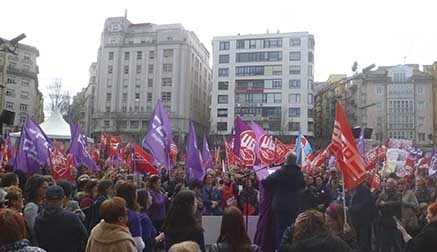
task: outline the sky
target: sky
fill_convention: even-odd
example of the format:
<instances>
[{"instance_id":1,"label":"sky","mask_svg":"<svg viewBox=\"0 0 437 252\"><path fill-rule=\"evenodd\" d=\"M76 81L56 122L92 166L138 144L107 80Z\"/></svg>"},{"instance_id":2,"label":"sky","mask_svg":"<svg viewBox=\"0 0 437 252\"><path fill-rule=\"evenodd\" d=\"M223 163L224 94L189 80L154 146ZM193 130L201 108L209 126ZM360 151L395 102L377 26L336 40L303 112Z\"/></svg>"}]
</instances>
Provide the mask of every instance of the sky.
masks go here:
<instances>
[{"instance_id":1,"label":"sky","mask_svg":"<svg viewBox=\"0 0 437 252\"><path fill-rule=\"evenodd\" d=\"M56 79L61 79L64 87L74 95L88 84L88 71L91 63L95 62L105 19L109 17L124 16L126 9L128 19L133 23L150 23L161 24L180 23L188 30L194 31L211 53L211 41L214 36L245 34L262 34L269 30L271 34L277 31L284 32L306 31L313 34L316 42L315 51L315 81L324 81L332 74L352 74L351 67L354 61L358 61L358 68L361 69L373 63L379 66L413 63L423 65L431 64L437 60L437 23L435 19L436 1L414 0L416 1L392 0L306 0L302 1L292 0L218 0L214 1L206 0L87 0L64 1L40 0L14 0L5 8L3 3L0 18L0 37L10 39L22 33L27 35L23 43L37 47L40 53L37 62L40 71L39 76L40 89L43 93L47 104L47 86Z\"/></svg>"}]
</instances>

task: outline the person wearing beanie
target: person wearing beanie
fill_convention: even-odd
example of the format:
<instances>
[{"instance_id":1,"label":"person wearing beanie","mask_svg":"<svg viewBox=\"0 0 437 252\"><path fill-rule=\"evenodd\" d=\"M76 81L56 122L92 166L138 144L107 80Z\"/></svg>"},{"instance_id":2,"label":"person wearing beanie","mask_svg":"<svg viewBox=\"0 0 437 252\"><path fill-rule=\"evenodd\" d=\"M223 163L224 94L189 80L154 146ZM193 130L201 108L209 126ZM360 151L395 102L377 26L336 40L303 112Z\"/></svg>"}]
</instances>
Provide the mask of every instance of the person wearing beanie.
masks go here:
<instances>
[{"instance_id":1,"label":"person wearing beanie","mask_svg":"<svg viewBox=\"0 0 437 252\"><path fill-rule=\"evenodd\" d=\"M67 252L74 252L83 251L88 237L87 230L77 215L69 211L63 209L64 201L66 196L63 188L57 185L48 186L45 196L44 206L40 214L36 217L35 224L35 230L36 240L39 246L48 252L56 252L60 251Z\"/></svg>"}]
</instances>

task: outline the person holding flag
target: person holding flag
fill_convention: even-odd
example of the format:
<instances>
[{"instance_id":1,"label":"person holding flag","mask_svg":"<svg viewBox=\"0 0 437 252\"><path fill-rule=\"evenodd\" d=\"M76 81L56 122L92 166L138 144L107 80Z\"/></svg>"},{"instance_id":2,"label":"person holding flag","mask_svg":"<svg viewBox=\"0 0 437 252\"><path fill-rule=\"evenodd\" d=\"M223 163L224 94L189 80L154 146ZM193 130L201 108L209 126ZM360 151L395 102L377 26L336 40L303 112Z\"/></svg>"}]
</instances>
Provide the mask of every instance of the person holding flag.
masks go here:
<instances>
[{"instance_id":1,"label":"person holding flag","mask_svg":"<svg viewBox=\"0 0 437 252\"><path fill-rule=\"evenodd\" d=\"M305 186L303 174L300 168L297 164L297 158L295 153L289 152L287 156L286 160L282 167L261 181L262 185L268 190L271 190L273 193L272 208L275 215L276 230L276 247L279 248L282 236L287 227L294 222L298 214L302 211L303 193Z\"/></svg>"}]
</instances>

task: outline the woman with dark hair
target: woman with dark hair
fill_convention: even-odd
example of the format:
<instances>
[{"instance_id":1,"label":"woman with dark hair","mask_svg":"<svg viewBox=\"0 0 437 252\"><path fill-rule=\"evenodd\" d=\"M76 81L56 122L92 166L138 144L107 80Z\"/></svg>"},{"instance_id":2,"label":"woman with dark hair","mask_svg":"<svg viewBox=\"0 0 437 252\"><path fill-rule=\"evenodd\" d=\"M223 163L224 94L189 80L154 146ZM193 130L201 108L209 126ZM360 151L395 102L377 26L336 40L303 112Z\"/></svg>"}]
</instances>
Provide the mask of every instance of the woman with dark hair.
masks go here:
<instances>
[{"instance_id":1,"label":"woman with dark hair","mask_svg":"<svg viewBox=\"0 0 437 252\"><path fill-rule=\"evenodd\" d=\"M204 215L211 215L218 216L223 214L222 201L222 194L220 190L214 185L214 181L215 179L213 175L215 173L211 172L206 174L201 192L204 208Z\"/></svg>"},{"instance_id":2,"label":"woman with dark hair","mask_svg":"<svg viewBox=\"0 0 437 252\"><path fill-rule=\"evenodd\" d=\"M224 209L227 207L233 206L237 206L238 204L238 199L237 201L238 195L238 186L233 182L231 178L231 174L227 173L225 174L224 174L221 188L222 198L222 208Z\"/></svg>"},{"instance_id":3,"label":"woman with dark hair","mask_svg":"<svg viewBox=\"0 0 437 252\"><path fill-rule=\"evenodd\" d=\"M167 196L163 194L161 190L161 178L157 175L152 175L149 179L147 183L147 187L152 197L152 204L148 210L148 213L151 219L154 226L157 230L160 230L164 221L166 214L166 206L168 202Z\"/></svg>"},{"instance_id":4,"label":"woman with dark hair","mask_svg":"<svg viewBox=\"0 0 437 252\"><path fill-rule=\"evenodd\" d=\"M204 242L203 229L196 220L195 216L195 212L197 208L197 204L195 200L195 193L189 190L184 190L177 193L169 209L167 216L163 225L163 230L165 234L165 239L166 251L174 244L185 241L195 241L200 247L202 252L205 252L205 246Z\"/></svg>"},{"instance_id":5,"label":"woman with dark hair","mask_svg":"<svg viewBox=\"0 0 437 252\"><path fill-rule=\"evenodd\" d=\"M91 207L94 201L97 196L98 180L94 179L90 180L88 180L84 187L83 194L83 195L80 199L79 204L82 209L84 208Z\"/></svg>"},{"instance_id":6,"label":"woman with dark hair","mask_svg":"<svg viewBox=\"0 0 437 252\"><path fill-rule=\"evenodd\" d=\"M152 205L152 198L149 191L145 189L141 189L137 191L137 201L140 207L139 217L141 222L142 231L142 238L145 243L145 247L142 252L152 252L156 245L161 242L164 238L164 233L158 234L157 230L153 225L151 220L147 213L148 208Z\"/></svg>"},{"instance_id":7,"label":"woman with dark hair","mask_svg":"<svg viewBox=\"0 0 437 252\"><path fill-rule=\"evenodd\" d=\"M330 233L329 229L325 222L323 214L316 210L308 210L300 214L299 214L293 226L287 229L283 236L280 246L279 251L292 252L351 252L353 251L345 241Z\"/></svg>"},{"instance_id":8,"label":"woman with dark hair","mask_svg":"<svg viewBox=\"0 0 437 252\"><path fill-rule=\"evenodd\" d=\"M437 203L431 203L427 209L426 219L428 223L414 239L408 234L406 230L401 223L397 222L397 227L401 233L406 244L405 243L404 251L409 252L433 252L436 250L437 246Z\"/></svg>"},{"instance_id":9,"label":"woman with dark hair","mask_svg":"<svg viewBox=\"0 0 437 252\"><path fill-rule=\"evenodd\" d=\"M91 211L90 230L96 225L100 222L100 217L99 210L102 203L107 199L111 198L113 194L114 190L114 185L112 181L113 180L101 180L98 184L98 195L93 203Z\"/></svg>"},{"instance_id":10,"label":"woman with dark hair","mask_svg":"<svg viewBox=\"0 0 437 252\"><path fill-rule=\"evenodd\" d=\"M357 237L353 229L349 225L348 223L352 223L348 212L347 215L347 221L345 224L344 217L344 209L342 204L335 203L331 203L327 208L325 212L325 221L330 232L336 235L344 241L353 249L358 249Z\"/></svg>"},{"instance_id":11,"label":"woman with dark hair","mask_svg":"<svg viewBox=\"0 0 437 252\"><path fill-rule=\"evenodd\" d=\"M138 251L141 251L146 247L142 238L142 228L138 212L139 208L137 201L137 197L136 186L134 183L129 182L125 182L120 184L117 189L116 196L123 198L126 201L128 210L128 218L127 225L132 236L134 240Z\"/></svg>"},{"instance_id":12,"label":"woman with dark hair","mask_svg":"<svg viewBox=\"0 0 437 252\"><path fill-rule=\"evenodd\" d=\"M254 188L252 184L252 180L248 179L245 179L244 182L243 188L240 193L238 197L239 206L244 215L257 215L258 213L259 204L258 195L258 191Z\"/></svg>"},{"instance_id":13,"label":"woman with dark hair","mask_svg":"<svg viewBox=\"0 0 437 252\"><path fill-rule=\"evenodd\" d=\"M103 220L92 230L86 246L86 252L133 252L137 251L134 240L133 239L126 224L128 219L128 210L126 207L126 201L119 197L114 197L103 202L100 207L99 212Z\"/></svg>"},{"instance_id":14,"label":"woman with dark hair","mask_svg":"<svg viewBox=\"0 0 437 252\"><path fill-rule=\"evenodd\" d=\"M25 194L26 204L24 208L23 214L25 218L28 230L29 230L32 243L36 245L34 227L35 220L37 216L40 209L40 205L41 205L45 196L45 193L48 187L48 183L43 176L38 174L33 174L27 181L25 185L24 194Z\"/></svg>"},{"instance_id":15,"label":"woman with dark hair","mask_svg":"<svg viewBox=\"0 0 437 252\"><path fill-rule=\"evenodd\" d=\"M258 252L262 250L256 245L251 244L251 242L245 229L243 218L241 211L237 208L232 206L225 209L221 224L220 234L218 239L216 243L211 246L210 252Z\"/></svg>"},{"instance_id":16,"label":"woman with dark hair","mask_svg":"<svg viewBox=\"0 0 437 252\"><path fill-rule=\"evenodd\" d=\"M330 204L331 200L331 195L329 190L327 186L325 185L323 176L321 175L317 175L315 178L315 186L317 190L317 209L322 212L324 212L328 205Z\"/></svg>"},{"instance_id":17,"label":"woman with dark hair","mask_svg":"<svg viewBox=\"0 0 437 252\"><path fill-rule=\"evenodd\" d=\"M22 215L18 212L8 209L0 209L0 251L17 252L46 252L43 249L35 247L31 247L29 241L25 239L26 237L26 232L25 221Z\"/></svg>"}]
</instances>

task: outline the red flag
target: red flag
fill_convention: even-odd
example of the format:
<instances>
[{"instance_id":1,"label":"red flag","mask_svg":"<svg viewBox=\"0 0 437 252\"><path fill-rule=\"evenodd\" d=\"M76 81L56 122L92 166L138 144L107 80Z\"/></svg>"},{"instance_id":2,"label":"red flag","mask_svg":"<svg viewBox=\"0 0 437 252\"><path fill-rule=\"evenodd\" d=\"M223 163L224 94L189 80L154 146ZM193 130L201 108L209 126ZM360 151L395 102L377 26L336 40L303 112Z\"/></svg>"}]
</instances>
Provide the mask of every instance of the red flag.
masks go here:
<instances>
[{"instance_id":1,"label":"red flag","mask_svg":"<svg viewBox=\"0 0 437 252\"><path fill-rule=\"evenodd\" d=\"M49 158L51 163L51 167L52 175L55 180L61 179L74 180L73 174L72 173L71 168L68 164L67 158L64 155L59 149L59 145L55 144L55 148L53 152L49 152Z\"/></svg>"},{"instance_id":2,"label":"red flag","mask_svg":"<svg viewBox=\"0 0 437 252\"><path fill-rule=\"evenodd\" d=\"M313 158L311 161L311 165L314 167L320 167L324 164L325 164L329 157L329 146L324 149L321 149L319 153L316 156L315 154Z\"/></svg>"},{"instance_id":3,"label":"red flag","mask_svg":"<svg viewBox=\"0 0 437 252\"><path fill-rule=\"evenodd\" d=\"M357 148L355 140L345 114L343 107L340 102L337 102L336 107L336 117L335 119L330 150L336 158L338 166L342 170L345 186L349 191L358 185L366 179L367 175L364 165L364 163Z\"/></svg>"},{"instance_id":4,"label":"red flag","mask_svg":"<svg viewBox=\"0 0 437 252\"><path fill-rule=\"evenodd\" d=\"M220 151L220 146L219 146L215 149L214 156L214 161L215 165L219 165L221 163L220 159L220 155L221 149Z\"/></svg>"},{"instance_id":5,"label":"red flag","mask_svg":"<svg viewBox=\"0 0 437 252\"><path fill-rule=\"evenodd\" d=\"M133 148L133 152L134 168L136 171L148 173L152 175L159 174L159 171L152 165L153 163L153 159L152 155L148 153L140 146L134 143Z\"/></svg>"},{"instance_id":6,"label":"red flag","mask_svg":"<svg viewBox=\"0 0 437 252\"><path fill-rule=\"evenodd\" d=\"M233 151L233 149L231 145L227 142L225 137L223 137L224 144L225 148L226 156L226 162L228 166L236 164L239 164L240 162L239 158L237 157Z\"/></svg>"},{"instance_id":7,"label":"red flag","mask_svg":"<svg viewBox=\"0 0 437 252\"><path fill-rule=\"evenodd\" d=\"M107 155L110 156L114 155L118 153L118 148L119 146L122 142L122 138L119 136L116 137L109 135L109 144L108 148Z\"/></svg>"},{"instance_id":8,"label":"red flag","mask_svg":"<svg viewBox=\"0 0 437 252\"><path fill-rule=\"evenodd\" d=\"M284 163L287 155L289 151L289 147L281 142L279 139L275 139L275 154L276 152L275 164L280 164Z\"/></svg>"},{"instance_id":9,"label":"red flag","mask_svg":"<svg viewBox=\"0 0 437 252\"><path fill-rule=\"evenodd\" d=\"M372 176L370 178L370 189L374 190L379 188L380 186L381 178L379 170L375 167L373 171Z\"/></svg>"},{"instance_id":10,"label":"red flag","mask_svg":"<svg viewBox=\"0 0 437 252\"><path fill-rule=\"evenodd\" d=\"M173 167L174 166L176 165L177 157L179 151L177 146L174 142L173 139L170 144L170 154L169 152L170 159L172 163Z\"/></svg>"}]
</instances>

